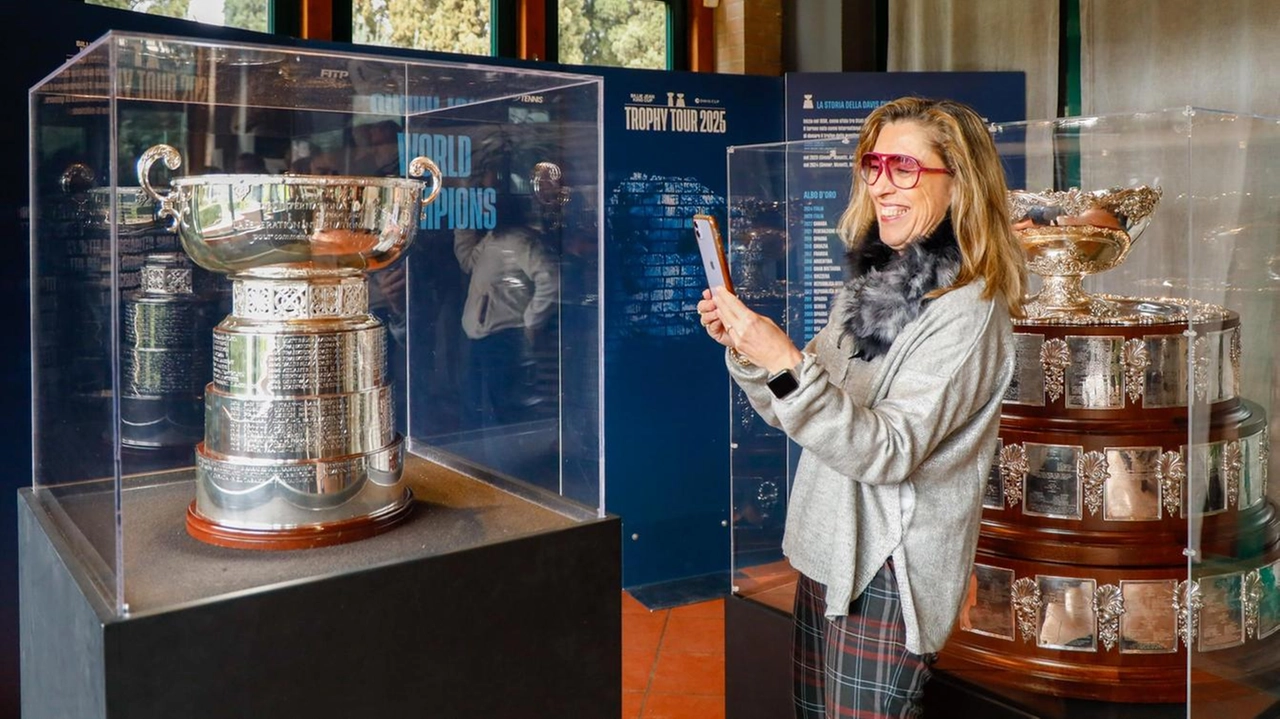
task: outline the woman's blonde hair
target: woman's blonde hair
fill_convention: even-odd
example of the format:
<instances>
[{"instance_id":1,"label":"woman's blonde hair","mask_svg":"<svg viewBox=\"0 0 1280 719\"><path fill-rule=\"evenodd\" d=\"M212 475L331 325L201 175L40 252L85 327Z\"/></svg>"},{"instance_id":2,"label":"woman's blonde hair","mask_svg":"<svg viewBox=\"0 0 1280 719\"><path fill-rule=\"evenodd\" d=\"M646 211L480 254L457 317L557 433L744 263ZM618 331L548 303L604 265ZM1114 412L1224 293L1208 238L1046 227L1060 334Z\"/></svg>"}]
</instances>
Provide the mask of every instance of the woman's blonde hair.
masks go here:
<instances>
[{"instance_id":1,"label":"woman's blonde hair","mask_svg":"<svg viewBox=\"0 0 1280 719\"><path fill-rule=\"evenodd\" d=\"M912 122L921 127L949 170L953 170L950 209L952 227L961 251L961 266L954 284L934 291L927 296L936 297L981 278L985 281L984 298L1002 297L1013 316L1021 317L1026 275L1024 252L1012 231L1004 171L990 132L980 116L968 106L954 101L907 97L895 100L874 110L864 122L855 154L851 198L839 222L838 232L848 247L857 246L876 220L876 210L866 183L861 181L856 170L864 153L872 151L883 128L891 123Z\"/></svg>"}]
</instances>

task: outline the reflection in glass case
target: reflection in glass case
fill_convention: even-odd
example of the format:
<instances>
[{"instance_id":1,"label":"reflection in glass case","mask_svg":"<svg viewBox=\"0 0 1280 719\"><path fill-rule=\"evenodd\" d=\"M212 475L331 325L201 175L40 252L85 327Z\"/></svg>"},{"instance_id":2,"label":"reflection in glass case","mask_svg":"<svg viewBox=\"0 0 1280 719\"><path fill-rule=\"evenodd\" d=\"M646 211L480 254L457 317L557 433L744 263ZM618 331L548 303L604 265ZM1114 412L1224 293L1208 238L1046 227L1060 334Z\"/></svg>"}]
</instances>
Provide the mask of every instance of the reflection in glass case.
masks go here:
<instances>
[{"instance_id":1,"label":"reflection in glass case","mask_svg":"<svg viewBox=\"0 0 1280 719\"><path fill-rule=\"evenodd\" d=\"M600 79L588 76L113 32L87 47L31 90L31 224L35 490L87 563L107 605L122 613L154 609L132 592L125 573L142 567L129 531L145 513L148 492L190 493L186 515L173 518L195 540L236 549L299 549L348 542L391 530L414 510L421 485L442 467L489 483L569 517L602 517L599 263Z\"/></svg>"},{"instance_id":2,"label":"reflection in glass case","mask_svg":"<svg viewBox=\"0 0 1280 719\"><path fill-rule=\"evenodd\" d=\"M1004 398L999 445L990 475L984 477L983 522L971 589L937 667L1000 695L1176 705L1191 697L1192 710L1223 697L1265 707L1276 692L1275 568L1280 560L1280 520L1270 470L1270 436L1280 389L1273 328L1280 288L1280 128L1269 119L1187 107L1152 113L992 125L1005 164L1014 229L1026 250L1031 280L1024 319L1015 322L1016 375ZM735 250L729 257L735 279L783 267L777 306L743 297L782 325L799 346L816 334L843 276L843 248L832 232L847 201L853 144L847 137L730 149L730 248L761 232L781 233L785 259L757 268L757 254ZM762 526L745 511L764 466L771 466L785 499L799 449L783 437L749 431L748 407L733 405L734 586L738 596L790 611L795 577L773 536L762 539ZM772 208L766 222L754 220L758 206Z\"/></svg>"}]
</instances>

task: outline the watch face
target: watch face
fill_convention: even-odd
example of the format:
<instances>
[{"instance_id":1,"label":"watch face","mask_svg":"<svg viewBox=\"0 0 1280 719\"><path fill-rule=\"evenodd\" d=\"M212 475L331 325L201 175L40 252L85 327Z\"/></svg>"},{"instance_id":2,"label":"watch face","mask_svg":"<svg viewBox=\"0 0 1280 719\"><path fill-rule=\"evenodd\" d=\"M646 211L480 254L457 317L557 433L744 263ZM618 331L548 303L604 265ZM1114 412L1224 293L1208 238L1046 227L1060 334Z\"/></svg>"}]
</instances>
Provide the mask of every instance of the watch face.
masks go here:
<instances>
[{"instance_id":1,"label":"watch face","mask_svg":"<svg viewBox=\"0 0 1280 719\"><path fill-rule=\"evenodd\" d=\"M788 369L780 372L770 377L767 381L767 385L776 398L780 399L785 398L799 387L798 379L792 370Z\"/></svg>"}]
</instances>

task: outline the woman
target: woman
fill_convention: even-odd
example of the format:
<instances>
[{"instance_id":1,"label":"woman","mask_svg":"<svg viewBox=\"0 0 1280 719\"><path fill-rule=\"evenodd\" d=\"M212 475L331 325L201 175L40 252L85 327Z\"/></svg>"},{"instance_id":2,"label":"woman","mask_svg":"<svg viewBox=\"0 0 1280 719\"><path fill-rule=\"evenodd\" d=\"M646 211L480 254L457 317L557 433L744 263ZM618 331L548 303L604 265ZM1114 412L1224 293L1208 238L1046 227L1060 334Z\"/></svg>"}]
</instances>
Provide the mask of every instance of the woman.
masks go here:
<instances>
[{"instance_id":1,"label":"woman","mask_svg":"<svg viewBox=\"0 0 1280 719\"><path fill-rule=\"evenodd\" d=\"M878 108L866 119L856 151L851 199L838 228L848 247L849 274L826 327L801 352L769 318L755 314L727 290L705 291L697 308L708 335L726 347L729 371L764 420L779 428L803 448L790 499L783 550L800 577L795 606L795 697L798 717L917 716L932 657L944 644L967 592L980 522L982 493L995 448L1002 396L1011 376L1013 360L1011 314L1018 312L1025 276L1022 252L1011 231L1002 166L986 126L973 110L956 102L903 98Z\"/></svg>"}]
</instances>

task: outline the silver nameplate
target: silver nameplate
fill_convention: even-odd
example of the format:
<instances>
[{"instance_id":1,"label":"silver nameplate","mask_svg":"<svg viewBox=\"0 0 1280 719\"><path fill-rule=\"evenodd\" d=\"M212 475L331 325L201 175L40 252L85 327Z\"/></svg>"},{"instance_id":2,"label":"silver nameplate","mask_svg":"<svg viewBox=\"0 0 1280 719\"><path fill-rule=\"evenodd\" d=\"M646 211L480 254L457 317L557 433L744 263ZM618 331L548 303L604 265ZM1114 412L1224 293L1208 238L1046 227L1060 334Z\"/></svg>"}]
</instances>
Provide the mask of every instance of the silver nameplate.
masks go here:
<instances>
[{"instance_id":1,"label":"silver nameplate","mask_svg":"<svg viewBox=\"0 0 1280 719\"><path fill-rule=\"evenodd\" d=\"M1241 332L1239 326L1233 328L1224 340L1225 365L1224 374L1224 385L1230 387L1230 397L1239 396L1241 375L1240 366L1242 355Z\"/></svg>"},{"instance_id":2,"label":"silver nameplate","mask_svg":"<svg viewBox=\"0 0 1280 719\"><path fill-rule=\"evenodd\" d=\"M1241 444L1243 452L1240 485L1239 508L1244 509L1254 506L1263 500L1265 487L1262 459L1261 444L1264 440L1264 434L1260 432L1242 440Z\"/></svg>"},{"instance_id":3,"label":"silver nameplate","mask_svg":"<svg viewBox=\"0 0 1280 719\"><path fill-rule=\"evenodd\" d=\"M1077 473L1077 462L1083 449L1078 446L1047 445L1024 442L1028 468L1025 484L1023 502L1023 514L1068 519L1081 519L1080 479Z\"/></svg>"},{"instance_id":4,"label":"silver nameplate","mask_svg":"<svg viewBox=\"0 0 1280 719\"><path fill-rule=\"evenodd\" d=\"M1177 624L1173 603L1176 580L1122 580L1120 584L1125 610L1120 619L1120 652L1130 654L1158 654L1177 652Z\"/></svg>"},{"instance_id":5,"label":"silver nameplate","mask_svg":"<svg viewBox=\"0 0 1280 719\"><path fill-rule=\"evenodd\" d=\"M1200 581L1203 604L1200 613L1198 648L1202 652L1219 650L1239 646L1245 642L1245 626L1242 597L1243 574L1239 573L1228 574L1202 577Z\"/></svg>"},{"instance_id":6,"label":"silver nameplate","mask_svg":"<svg viewBox=\"0 0 1280 719\"><path fill-rule=\"evenodd\" d=\"M1121 356L1124 338L1120 336L1067 336L1066 341L1070 358L1065 374L1065 407L1073 409L1121 409L1124 405L1124 373Z\"/></svg>"},{"instance_id":7,"label":"silver nameplate","mask_svg":"<svg viewBox=\"0 0 1280 719\"><path fill-rule=\"evenodd\" d=\"M1233 387L1234 380L1231 370L1231 364L1229 359L1231 336L1231 331L1207 332L1209 349L1207 401L1216 402L1231 398L1234 394Z\"/></svg>"},{"instance_id":8,"label":"silver nameplate","mask_svg":"<svg viewBox=\"0 0 1280 719\"><path fill-rule=\"evenodd\" d=\"M1149 408L1172 407L1186 406L1188 402L1187 383L1188 344L1186 338L1181 335L1150 335L1144 337L1150 362L1146 370L1143 406Z\"/></svg>"},{"instance_id":9,"label":"silver nameplate","mask_svg":"<svg viewBox=\"0 0 1280 719\"><path fill-rule=\"evenodd\" d=\"M1280 583L1278 579L1280 575L1280 559L1259 569L1259 574L1261 594L1258 604L1257 621L1257 636L1261 639L1269 636L1280 629Z\"/></svg>"},{"instance_id":10,"label":"silver nameplate","mask_svg":"<svg viewBox=\"0 0 1280 719\"><path fill-rule=\"evenodd\" d=\"M982 507L999 510L1004 508L1004 495L1000 459L1000 454L1002 447L1002 442L997 439L995 445L995 450L984 488L982 500Z\"/></svg>"},{"instance_id":11,"label":"silver nameplate","mask_svg":"<svg viewBox=\"0 0 1280 719\"><path fill-rule=\"evenodd\" d=\"M211 387L205 392L206 412L205 446L210 452L228 456L247 465L261 465L253 459L286 460L326 460L373 452L390 444L395 435L393 403L390 384L372 390L330 395L293 398L259 398L228 394Z\"/></svg>"},{"instance_id":12,"label":"silver nameplate","mask_svg":"<svg viewBox=\"0 0 1280 719\"><path fill-rule=\"evenodd\" d=\"M218 389L242 397L267 396L323 395L364 391L388 384L385 326L374 324L348 330L316 333L293 333L214 330L212 334L213 381Z\"/></svg>"},{"instance_id":13,"label":"silver nameplate","mask_svg":"<svg viewBox=\"0 0 1280 719\"><path fill-rule=\"evenodd\" d=\"M959 621L959 629L977 634L1010 640L1014 639L1014 618L1012 596L1014 570L975 563L970 580L969 592L963 605Z\"/></svg>"},{"instance_id":14,"label":"silver nameplate","mask_svg":"<svg viewBox=\"0 0 1280 719\"><path fill-rule=\"evenodd\" d=\"M1041 361L1041 350L1044 339L1042 335L1019 333L1015 332L1013 336L1015 349L1015 366L1013 376L1003 398L1005 403L1035 406L1045 406L1045 385L1044 372Z\"/></svg>"},{"instance_id":15,"label":"silver nameplate","mask_svg":"<svg viewBox=\"0 0 1280 719\"><path fill-rule=\"evenodd\" d=\"M1109 472L1105 488L1103 508L1104 519L1112 521L1152 521L1161 519L1160 482L1158 472L1162 447L1127 447L1123 448L1109 448L1105 450Z\"/></svg>"},{"instance_id":16,"label":"silver nameplate","mask_svg":"<svg viewBox=\"0 0 1280 719\"><path fill-rule=\"evenodd\" d=\"M1047 576L1037 576L1037 583L1040 591L1042 604L1037 635L1037 647L1070 651L1097 652L1097 637L1095 613L1093 607L1095 580Z\"/></svg>"},{"instance_id":17,"label":"silver nameplate","mask_svg":"<svg viewBox=\"0 0 1280 719\"><path fill-rule=\"evenodd\" d=\"M1212 514L1224 512L1227 507L1227 485L1223 462L1223 442L1183 446L1183 453L1186 458L1186 490L1187 504L1185 508L1189 513Z\"/></svg>"}]
</instances>

